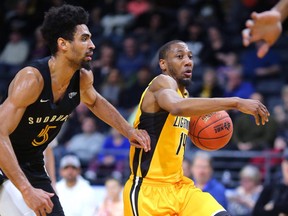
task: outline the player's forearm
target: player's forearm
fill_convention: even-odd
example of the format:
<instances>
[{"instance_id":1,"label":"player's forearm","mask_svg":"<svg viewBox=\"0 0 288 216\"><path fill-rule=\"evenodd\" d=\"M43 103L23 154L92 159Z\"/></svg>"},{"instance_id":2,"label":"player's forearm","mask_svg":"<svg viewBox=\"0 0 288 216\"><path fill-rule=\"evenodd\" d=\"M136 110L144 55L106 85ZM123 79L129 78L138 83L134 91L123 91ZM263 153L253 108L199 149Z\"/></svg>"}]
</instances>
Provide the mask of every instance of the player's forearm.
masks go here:
<instances>
[{"instance_id":1,"label":"player's forearm","mask_svg":"<svg viewBox=\"0 0 288 216\"><path fill-rule=\"evenodd\" d=\"M123 118L116 108L109 103L106 99L101 96L96 99L94 106L90 108L93 113L102 120L109 125L117 130L123 135L128 138L129 134L129 132L133 129L129 123Z\"/></svg>"},{"instance_id":2,"label":"player's forearm","mask_svg":"<svg viewBox=\"0 0 288 216\"><path fill-rule=\"evenodd\" d=\"M287 18L288 14L288 0L281 0L271 9L274 10L275 10L279 12L281 16L281 20L282 22Z\"/></svg>"},{"instance_id":3,"label":"player's forearm","mask_svg":"<svg viewBox=\"0 0 288 216\"><path fill-rule=\"evenodd\" d=\"M0 167L1 169L13 184L19 189L22 194L26 192L28 190L27 189L31 188L31 185L25 175L21 169L18 164L18 162L11 144L9 139L8 137L0 136L0 150L1 154L0 161Z\"/></svg>"},{"instance_id":4,"label":"player's forearm","mask_svg":"<svg viewBox=\"0 0 288 216\"><path fill-rule=\"evenodd\" d=\"M191 98L183 100L175 105L174 111L170 112L175 115L186 116L196 115L200 115L218 111L223 110L237 109L238 99L238 98L234 97L236 98Z\"/></svg>"}]
</instances>

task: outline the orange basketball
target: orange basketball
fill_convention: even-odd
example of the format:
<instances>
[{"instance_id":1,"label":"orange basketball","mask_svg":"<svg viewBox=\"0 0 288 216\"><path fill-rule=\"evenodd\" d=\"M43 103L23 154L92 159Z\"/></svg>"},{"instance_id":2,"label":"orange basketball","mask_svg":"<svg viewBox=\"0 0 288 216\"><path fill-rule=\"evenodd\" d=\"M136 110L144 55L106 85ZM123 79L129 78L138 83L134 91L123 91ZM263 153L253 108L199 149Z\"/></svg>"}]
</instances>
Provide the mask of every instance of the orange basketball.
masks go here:
<instances>
[{"instance_id":1,"label":"orange basketball","mask_svg":"<svg viewBox=\"0 0 288 216\"><path fill-rule=\"evenodd\" d=\"M205 150L211 151L220 149L224 147L228 143L232 136L233 132L233 124L231 119L229 115L226 111L220 111L198 116L191 116L189 127L189 136L192 142L200 149Z\"/></svg>"}]
</instances>

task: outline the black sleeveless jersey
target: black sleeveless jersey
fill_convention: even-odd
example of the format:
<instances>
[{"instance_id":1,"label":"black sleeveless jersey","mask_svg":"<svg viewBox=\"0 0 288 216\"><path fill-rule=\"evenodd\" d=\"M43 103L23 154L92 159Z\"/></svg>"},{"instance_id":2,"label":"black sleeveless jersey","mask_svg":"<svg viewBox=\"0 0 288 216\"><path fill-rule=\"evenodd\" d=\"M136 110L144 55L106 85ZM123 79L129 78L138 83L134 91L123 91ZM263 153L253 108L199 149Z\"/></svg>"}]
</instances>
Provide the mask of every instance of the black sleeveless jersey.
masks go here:
<instances>
[{"instance_id":1,"label":"black sleeveless jersey","mask_svg":"<svg viewBox=\"0 0 288 216\"><path fill-rule=\"evenodd\" d=\"M48 63L50 57L46 57L30 64L30 66L37 68L43 77L44 81L44 87L38 99L32 104L28 106L19 124L15 130L10 136L11 142L19 163L24 162L39 162L43 160L43 152L47 146L56 136L59 132L63 124L68 118L70 114L80 102L80 73L78 70L72 78L62 99L57 104L53 103L53 98L50 73Z\"/></svg>"}]
</instances>

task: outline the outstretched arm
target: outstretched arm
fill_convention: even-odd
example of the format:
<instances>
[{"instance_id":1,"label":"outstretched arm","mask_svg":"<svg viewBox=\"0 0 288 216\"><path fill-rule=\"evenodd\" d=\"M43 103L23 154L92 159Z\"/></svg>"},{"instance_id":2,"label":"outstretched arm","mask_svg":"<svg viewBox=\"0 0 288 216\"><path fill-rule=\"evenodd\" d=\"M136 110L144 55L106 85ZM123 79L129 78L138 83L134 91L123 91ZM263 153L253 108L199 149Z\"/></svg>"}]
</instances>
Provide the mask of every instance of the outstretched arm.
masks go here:
<instances>
[{"instance_id":1,"label":"outstretched arm","mask_svg":"<svg viewBox=\"0 0 288 216\"><path fill-rule=\"evenodd\" d=\"M160 76L154 80L151 86L150 91L152 91L157 102L157 103L161 109L166 110L172 114L175 115L183 116L200 115L222 110L236 109L244 113L249 114L254 116L256 124L260 125L261 122L264 125L268 120L269 113L267 109L260 101L249 99L243 99L235 97L231 98L183 98L179 96L176 90L177 86L176 81L172 78L168 76Z\"/></svg>"},{"instance_id":2,"label":"outstretched arm","mask_svg":"<svg viewBox=\"0 0 288 216\"><path fill-rule=\"evenodd\" d=\"M81 68L81 81L80 85L81 91L81 101L98 117L109 125L117 130L123 135L129 139L131 144L142 148L146 151L150 150L150 138L148 134L145 130L135 130L120 114L111 104L94 89L93 84L93 76L92 72Z\"/></svg>"},{"instance_id":3,"label":"outstretched arm","mask_svg":"<svg viewBox=\"0 0 288 216\"><path fill-rule=\"evenodd\" d=\"M257 55L261 58L266 55L272 45L276 42L280 35L282 31L282 22L287 18L288 14L288 0L281 0L270 10L259 13L253 12L251 15L251 19L246 20L246 28L242 31L243 45L247 46L252 43L257 41L261 41L262 43L258 50Z\"/></svg>"},{"instance_id":4,"label":"outstretched arm","mask_svg":"<svg viewBox=\"0 0 288 216\"><path fill-rule=\"evenodd\" d=\"M43 87L43 85L39 79L40 76L32 69L26 68L19 72L10 85L8 97L0 107L0 120L2 123L0 127L0 150L1 154L0 161L0 167L6 175L21 193L27 205L38 215L45 215L51 212L53 207L53 204L50 198L53 194L43 191L44 190L33 188L18 164L9 136L15 129L19 123L28 105L32 104L38 97Z\"/></svg>"}]
</instances>

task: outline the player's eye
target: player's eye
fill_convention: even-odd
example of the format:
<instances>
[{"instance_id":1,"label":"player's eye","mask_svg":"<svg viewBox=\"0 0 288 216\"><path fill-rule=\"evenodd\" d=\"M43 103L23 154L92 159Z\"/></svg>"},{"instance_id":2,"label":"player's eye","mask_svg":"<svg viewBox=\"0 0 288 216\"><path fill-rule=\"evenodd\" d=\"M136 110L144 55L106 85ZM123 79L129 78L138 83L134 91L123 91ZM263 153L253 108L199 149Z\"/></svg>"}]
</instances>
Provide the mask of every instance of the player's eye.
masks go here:
<instances>
[{"instance_id":1,"label":"player's eye","mask_svg":"<svg viewBox=\"0 0 288 216\"><path fill-rule=\"evenodd\" d=\"M88 39L87 35L86 37L85 35L83 38L82 36L82 41L87 41Z\"/></svg>"},{"instance_id":2,"label":"player's eye","mask_svg":"<svg viewBox=\"0 0 288 216\"><path fill-rule=\"evenodd\" d=\"M183 59L183 55L177 55L177 58L182 59Z\"/></svg>"}]
</instances>

